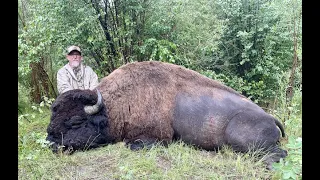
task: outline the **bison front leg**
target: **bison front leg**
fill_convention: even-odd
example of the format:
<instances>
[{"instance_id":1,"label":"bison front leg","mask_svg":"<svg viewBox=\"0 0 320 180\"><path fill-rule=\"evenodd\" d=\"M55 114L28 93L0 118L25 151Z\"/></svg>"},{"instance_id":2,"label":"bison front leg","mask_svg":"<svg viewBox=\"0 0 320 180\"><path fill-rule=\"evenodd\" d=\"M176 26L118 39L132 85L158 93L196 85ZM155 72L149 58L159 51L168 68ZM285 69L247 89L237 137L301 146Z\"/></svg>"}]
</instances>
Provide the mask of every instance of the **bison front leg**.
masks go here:
<instances>
[{"instance_id":1,"label":"bison front leg","mask_svg":"<svg viewBox=\"0 0 320 180\"><path fill-rule=\"evenodd\" d=\"M128 140L124 140L126 147L127 147L134 151L143 149L143 148L147 149L151 149L154 145L159 144L164 146L168 146L169 141L167 140L163 140L159 141L157 138L153 138L147 137L143 135L141 135L136 138Z\"/></svg>"},{"instance_id":2,"label":"bison front leg","mask_svg":"<svg viewBox=\"0 0 320 180\"><path fill-rule=\"evenodd\" d=\"M267 170L271 168L273 162L279 162L281 158L287 157L287 151L280 149L278 143L279 145L280 132L275 123L273 118L260 112L247 111L239 113L232 118L229 122L226 128L224 138L226 143L232 147L235 151L246 152L252 152L257 150L267 154L264 160L267 166Z\"/></svg>"}]
</instances>

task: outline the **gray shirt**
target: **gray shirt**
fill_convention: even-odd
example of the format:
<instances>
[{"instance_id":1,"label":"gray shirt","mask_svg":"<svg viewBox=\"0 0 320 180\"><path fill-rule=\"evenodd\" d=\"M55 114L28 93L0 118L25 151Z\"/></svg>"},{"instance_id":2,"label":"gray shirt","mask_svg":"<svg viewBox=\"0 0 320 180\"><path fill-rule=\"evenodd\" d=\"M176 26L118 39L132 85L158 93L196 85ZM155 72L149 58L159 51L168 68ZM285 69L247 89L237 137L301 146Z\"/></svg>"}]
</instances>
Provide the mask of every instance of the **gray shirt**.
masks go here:
<instances>
[{"instance_id":1,"label":"gray shirt","mask_svg":"<svg viewBox=\"0 0 320 180\"><path fill-rule=\"evenodd\" d=\"M93 90L98 84L98 78L97 74L93 71L91 67L81 64L80 63L80 68L78 73L76 75L73 70L68 63L57 72L57 86L59 94L63 93L69 90L76 89L88 89Z\"/></svg>"}]
</instances>

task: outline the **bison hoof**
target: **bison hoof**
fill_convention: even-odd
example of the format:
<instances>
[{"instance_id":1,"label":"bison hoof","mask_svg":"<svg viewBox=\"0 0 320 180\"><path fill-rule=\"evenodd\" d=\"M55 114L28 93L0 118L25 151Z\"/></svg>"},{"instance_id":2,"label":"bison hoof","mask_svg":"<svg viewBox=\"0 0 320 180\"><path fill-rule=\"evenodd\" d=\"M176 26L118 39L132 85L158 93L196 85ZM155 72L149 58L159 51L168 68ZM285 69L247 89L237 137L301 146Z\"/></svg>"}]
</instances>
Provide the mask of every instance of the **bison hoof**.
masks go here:
<instances>
[{"instance_id":1,"label":"bison hoof","mask_svg":"<svg viewBox=\"0 0 320 180\"><path fill-rule=\"evenodd\" d=\"M154 145L154 141L144 141L139 139L137 140L136 140L132 142L127 142L126 145L128 148L129 146L131 150L135 151L140 150L145 148L146 149L152 149L150 148Z\"/></svg>"},{"instance_id":2,"label":"bison hoof","mask_svg":"<svg viewBox=\"0 0 320 180\"><path fill-rule=\"evenodd\" d=\"M143 143L142 145L140 144L130 144L130 149L134 151L137 151L143 149L144 145L143 147Z\"/></svg>"},{"instance_id":3,"label":"bison hoof","mask_svg":"<svg viewBox=\"0 0 320 180\"><path fill-rule=\"evenodd\" d=\"M273 168L272 163L268 164L267 163L266 169L271 171Z\"/></svg>"}]
</instances>

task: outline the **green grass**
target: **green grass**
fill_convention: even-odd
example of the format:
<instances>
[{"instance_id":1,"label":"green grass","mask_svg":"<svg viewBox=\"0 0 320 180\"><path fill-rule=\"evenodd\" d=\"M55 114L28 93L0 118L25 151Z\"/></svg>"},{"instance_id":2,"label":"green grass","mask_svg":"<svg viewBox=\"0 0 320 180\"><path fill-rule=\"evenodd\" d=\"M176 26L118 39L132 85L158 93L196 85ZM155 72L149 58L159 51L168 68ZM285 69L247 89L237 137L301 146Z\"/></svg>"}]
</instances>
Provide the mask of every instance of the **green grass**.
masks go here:
<instances>
[{"instance_id":1,"label":"green grass","mask_svg":"<svg viewBox=\"0 0 320 180\"><path fill-rule=\"evenodd\" d=\"M244 154L237 154L226 148L217 153L201 150L197 150L192 147L188 146L181 142L172 143L168 148L156 146L149 150L132 151L125 147L123 143L119 143L96 149L84 152L77 152L71 156L62 154L55 155L44 149L42 153L38 152L34 159L24 159L19 161L19 179L178 179L269 179L272 175L271 171L266 171L261 161L254 161L254 158Z\"/></svg>"},{"instance_id":2,"label":"green grass","mask_svg":"<svg viewBox=\"0 0 320 180\"><path fill-rule=\"evenodd\" d=\"M297 140L301 135L301 111L292 111L290 118L290 123L286 124L286 129L288 137L281 141L284 149L288 150L289 156L283 161L275 166L275 171L267 171L261 160L254 154L248 154L236 153L227 147L223 147L220 151L216 152L197 149L180 141L170 144L167 148L162 146L155 146L148 150L132 151L124 146L123 142L83 152L79 151L71 155L59 154L54 154L48 148L45 140L46 136L46 128L49 122L50 116L49 108L40 106L23 115L19 115L18 122L18 179L24 180L25 179L74 179L78 180L91 179L99 180L112 179L159 179L177 180L184 179L201 180L208 179L212 180L239 179L251 180L262 179L302 179L302 173L301 168L302 164L301 145Z\"/></svg>"}]
</instances>

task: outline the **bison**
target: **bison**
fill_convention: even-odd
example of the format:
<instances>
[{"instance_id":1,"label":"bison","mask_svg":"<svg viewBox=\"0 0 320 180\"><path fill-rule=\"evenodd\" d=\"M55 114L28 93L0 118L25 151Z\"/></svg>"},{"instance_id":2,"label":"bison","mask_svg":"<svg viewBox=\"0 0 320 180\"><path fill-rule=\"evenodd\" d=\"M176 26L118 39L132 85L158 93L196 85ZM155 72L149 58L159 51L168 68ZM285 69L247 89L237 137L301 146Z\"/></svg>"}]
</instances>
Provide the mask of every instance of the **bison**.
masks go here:
<instances>
[{"instance_id":1,"label":"bison","mask_svg":"<svg viewBox=\"0 0 320 180\"><path fill-rule=\"evenodd\" d=\"M47 140L53 143L52 147L54 152L60 150L72 152L76 150L84 150L122 141L133 150L149 147L156 143L167 145L173 141L178 139L188 144L207 150L216 150L225 145L231 146L233 150L240 152L246 152L260 149L273 155L265 160L270 169L271 164L287 156L287 151L281 149L279 144L280 136L285 136L284 129L279 121L256 104L231 88L215 80L206 77L195 71L177 65L155 61L145 61L143 62L135 62L124 65L102 79L95 90L70 90L58 96L51 107L52 114L47 130Z\"/></svg>"}]
</instances>

